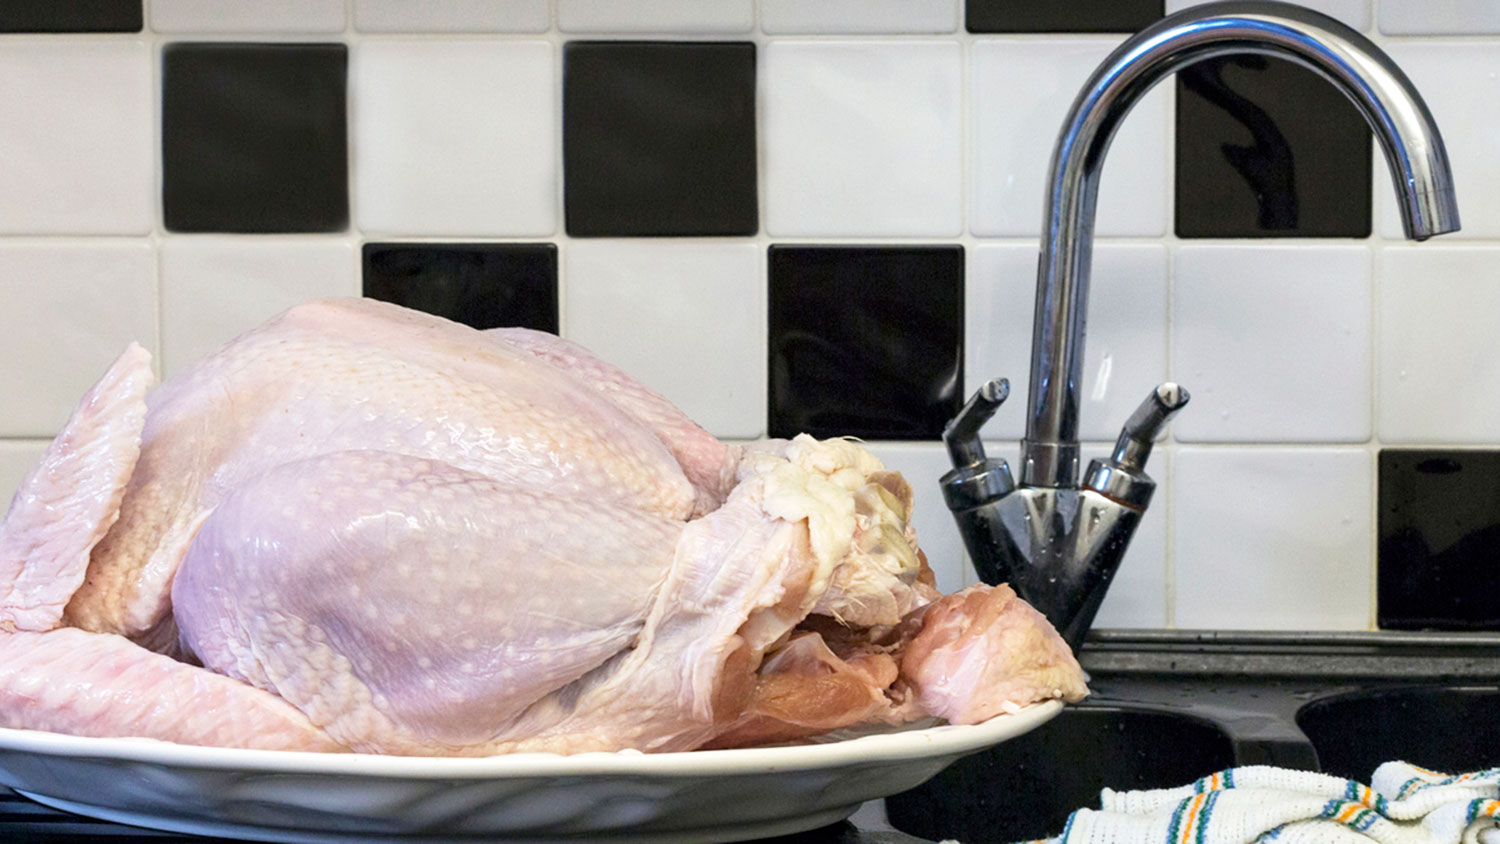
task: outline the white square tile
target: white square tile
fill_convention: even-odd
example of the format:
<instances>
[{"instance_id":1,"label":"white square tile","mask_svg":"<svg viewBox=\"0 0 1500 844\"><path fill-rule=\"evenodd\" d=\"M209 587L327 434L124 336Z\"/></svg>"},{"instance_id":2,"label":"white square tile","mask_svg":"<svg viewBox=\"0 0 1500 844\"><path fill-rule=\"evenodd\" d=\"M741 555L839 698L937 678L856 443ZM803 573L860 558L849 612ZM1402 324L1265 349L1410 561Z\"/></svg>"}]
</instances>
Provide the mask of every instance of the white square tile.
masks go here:
<instances>
[{"instance_id":1,"label":"white square tile","mask_svg":"<svg viewBox=\"0 0 1500 844\"><path fill-rule=\"evenodd\" d=\"M1434 116L1450 159L1463 229L1442 238L1494 238L1500 235L1500 154L1500 109L1494 108L1500 97L1500 43L1451 41L1412 43L1393 42L1383 45L1413 82ZM1381 233L1388 238L1403 238L1397 203L1389 173L1378 154L1374 187L1381 208Z\"/></svg>"},{"instance_id":2,"label":"white square tile","mask_svg":"<svg viewBox=\"0 0 1500 844\"><path fill-rule=\"evenodd\" d=\"M1111 37L976 40L973 45L972 187L971 231L980 236L1038 236L1041 231L1043 203L1053 148L1073 99L1092 72L1123 38ZM1160 235L1165 231L1167 212L1167 96L1173 86L1165 83L1146 95L1122 122L1109 149L1099 188L1097 230L1100 235Z\"/></svg>"},{"instance_id":3,"label":"white square tile","mask_svg":"<svg viewBox=\"0 0 1500 844\"><path fill-rule=\"evenodd\" d=\"M1379 0L1379 26L1382 33L1406 35L1471 35L1500 33L1500 5L1492 0Z\"/></svg>"},{"instance_id":4,"label":"white square tile","mask_svg":"<svg viewBox=\"0 0 1500 844\"><path fill-rule=\"evenodd\" d=\"M766 307L763 251L752 244L714 244L677 241L574 241L565 248L562 291L564 335L628 372L669 399L710 432L722 438L755 438L764 435L766 415Z\"/></svg>"},{"instance_id":5,"label":"white square tile","mask_svg":"<svg viewBox=\"0 0 1500 844\"><path fill-rule=\"evenodd\" d=\"M1174 492L1175 623L1182 628L1294 630L1365 630L1371 625L1372 456L1363 448L1260 449L1184 447L1173 458Z\"/></svg>"},{"instance_id":6,"label":"white square tile","mask_svg":"<svg viewBox=\"0 0 1500 844\"><path fill-rule=\"evenodd\" d=\"M157 348L155 266L152 249L145 242L128 244L0 244L0 297L7 305L0 318L0 397L0 437L53 437L81 397L131 341L151 350Z\"/></svg>"},{"instance_id":7,"label":"white square tile","mask_svg":"<svg viewBox=\"0 0 1500 844\"><path fill-rule=\"evenodd\" d=\"M49 444L47 440L12 440L0 442L0 510L8 508L20 483L30 471L38 465Z\"/></svg>"},{"instance_id":8,"label":"white square tile","mask_svg":"<svg viewBox=\"0 0 1500 844\"><path fill-rule=\"evenodd\" d=\"M772 236L957 236L962 229L961 124L961 49L955 41L773 41L762 55L761 82L766 229Z\"/></svg>"},{"instance_id":9,"label":"white square tile","mask_svg":"<svg viewBox=\"0 0 1500 844\"><path fill-rule=\"evenodd\" d=\"M1132 537L1093 624L1097 628L1162 628L1167 624L1166 532L1167 486L1171 477L1168 455L1164 449L1155 449L1147 466L1147 474L1159 483L1153 499ZM1085 467L1094 459L1109 457L1113 444L1091 443L1083 447L1082 460Z\"/></svg>"},{"instance_id":10,"label":"white square tile","mask_svg":"<svg viewBox=\"0 0 1500 844\"><path fill-rule=\"evenodd\" d=\"M558 0L558 26L564 32L700 33L738 33L750 31L754 24L754 9L752 0L628 0Z\"/></svg>"},{"instance_id":11,"label":"white square tile","mask_svg":"<svg viewBox=\"0 0 1500 844\"><path fill-rule=\"evenodd\" d=\"M162 371L169 376L198 360L228 341L294 304L313 299L361 294L354 249L342 240L241 238L217 236L165 238L161 248L162 320Z\"/></svg>"},{"instance_id":12,"label":"white square tile","mask_svg":"<svg viewBox=\"0 0 1500 844\"><path fill-rule=\"evenodd\" d=\"M938 479L952 467L942 443L904 443L872 441L863 444L884 462L888 469L901 472L914 489L914 501L912 519L918 542L936 576L938 587L945 593L956 591L975 581L955 522L942 497Z\"/></svg>"},{"instance_id":13,"label":"white square tile","mask_svg":"<svg viewBox=\"0 0 1500 844\"><path fill-rule=\"evenodd\" d=\"M368 40L354 49L351 92L356 219L361 230L386 234L461 236L548 236L556 230L559 167L557 133L558 90L552 45L542 41L448 40Z\"/></svg>"},{"instance_id":14,"label":"white square tile","mask_svg":"<svg viewBox=\"0 0 1500 844\"><path fill-rule=\"evenodd\" d=\"M1379 269L1379 433L1383 442L1460 443L1500 443L1500 356L1495 355L1495 338L1500 335L1500 248L1439 246L1431 244L1387 247L1381 251Z\"/></svg>"},{"instance_id":15,"label":"white square tile","mask_svg":"<svg viewBox=\"0 0 1500 844\"><path fill-rule=\"evenodd\" d=\"M1194 245L1179 248L1175 257L1172 314L1172 372L1194 397L1174 422L1174 435L1182 442L1365 442L1371 437L1371 327L1372 305L1371 256L1365 246L1236 246Z\"/></svg>"},{"instance_id":16,"label":"white square tile","mask_svg":"<svg viewBox=\"0 0 1500 844\"><path fill-rule=\"evenodd\" d=\"M425 0L417 4L410 0L354 0L353 12L355 28L364 32L512 32L537 33L549 31L551 24L551 14L547 0Z\"/></svg>"},{"instance_id":17,"label":"white square tile","mask_svg":"<svg viewBox=\"0 0 1500 844\"><path fill-rule=\"evenodd\" d=\"M761 23L764 31L773 34L949 33L958 29L960 18L957 0L761 0Z\"/></svg>"},{"instance_id":18,"label":"white square tile","mask_svg":"<svg viewBox=\"0 0 1500 844\"><path fill-rule=\"evenodd\" d=\"M87 41L54 43L8 42L0 53L0 112L9 117L0 123L0 178L0 234L145 234L151 229L156 191L154 133L155 117L149 52L140 41Z\"/></svg>"},{"instance_id":19,"label":"white square tile","mask_svg":"<svg viewBox=\"0 0 1500 844\"><path fill-rule=\"evenodd\" d=\"M1114 441L1128 416L1166 376L1167 256L1159 244L1104 244L1094 249L1079 433L1084 440ZM1025 430L1038 249L1033 243L982 244L969 251L966 297L965 398L990 378L1004 376L1011 382L1011 397L985 429L987 436L1020 438Z\"/></svg>"},{"instance_id":20,"label":"white square tile","mask_svg":"<svg viewBox=\"0 0 1500 844\"><path fill-rule=\"evenodd\" d=\"M253 2L226 2L222 0L150 0L150 27L157 32L170 33L202 32L208 33L257 32L297 33L341 33L345 27L345 0L257 0Z\"/></svg>"},{"instance_id":21,"label":"white square tile","mask_svg":"<svg viewBox=\"0 0 1500 844\"><path fill-rule=\"evenodd\" d=\"M1358 30L1365 30L1369 28L1371 21L1369 0L1298 0L1297 4L1333 17ZM1166 0L1166 12L1175 12L1193 6L1201 5L1213 0ZM1394 0L1381 0L1382 9ZM1427 2L1427 0L1417 0L1417 2Z\"/></svg>"}]
</instances>

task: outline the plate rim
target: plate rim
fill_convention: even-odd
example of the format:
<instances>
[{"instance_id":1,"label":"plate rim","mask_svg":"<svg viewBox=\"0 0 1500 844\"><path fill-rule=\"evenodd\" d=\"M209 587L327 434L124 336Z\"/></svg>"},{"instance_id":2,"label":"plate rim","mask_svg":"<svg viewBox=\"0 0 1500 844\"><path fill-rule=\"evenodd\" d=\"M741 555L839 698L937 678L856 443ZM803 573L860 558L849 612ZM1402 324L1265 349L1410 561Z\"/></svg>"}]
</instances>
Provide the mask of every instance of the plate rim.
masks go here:
<instances>
[{"instance_id":1,"label":"plate rim","mask_svg":"<svg viewBox=\"0 0 1500 844\"><path fill-rule=\"evenodd\" d=\"M687 751L650 754L637 751L593 752L574 754L520 753L478 757L403 756L230 748L190 745L136 737L91 737L16 728L0 728L0 752L22 752L57 757L98 758L184 768L232 770L270 774L298 774L379 779L498 779L514 777L615 775L677 777L719 776L813 769L875 761L895 761L965 753L984 748L1034 729L1057 715L1065 704L1054 699L1031 704L1014 713L1002 714L975 725L941 725L919 729L898 730L825 743L737 749Z\"/></svg>"}]
</instances>

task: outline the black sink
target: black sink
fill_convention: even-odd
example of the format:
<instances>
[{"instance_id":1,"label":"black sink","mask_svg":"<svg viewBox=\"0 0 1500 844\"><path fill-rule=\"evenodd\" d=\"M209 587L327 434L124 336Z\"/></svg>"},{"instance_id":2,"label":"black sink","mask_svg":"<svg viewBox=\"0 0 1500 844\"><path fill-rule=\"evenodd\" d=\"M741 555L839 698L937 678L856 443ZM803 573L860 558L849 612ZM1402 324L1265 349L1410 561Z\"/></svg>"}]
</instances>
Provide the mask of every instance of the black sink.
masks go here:
<instances>
[{"instance_id":1,"label":"black sink","mask_svg":"<svg viewBox=\"0 0 1500 844\"><path fill-rule=\"evenodd\" d=\"M1205 721L1179 714L1104 706L1069 708L1039 729L959 761L920 787L886 799L888 819L896 829L932 840L951 838L967 841L1022 841L1061 833L1068 814L1080 807L1097 807L1101 788L1134 789L1177 786L1235 764L1232 744L1225 734Z\"/></svg>"},{"instance_id":2,"label":"black sink","mask_svg":"<svg viewBox=\"0 0 1500 844\"><path fill-rule=\"evenodd\" d=\"M932 840L1021 841L1059 834L1072 811L1099 805L1100 790L1176 787L1231 766L1262 765L1321 771L1366 782L1378 764L1397 758L1435 771L1460 772L1500 766L1500 637L1493 633L1364 632L1314 633L1191 631L1094 631L1079 656L1090 677L1091 697L1038 729L960 761L922 786L885 801L890 824L904 832Z\"/></svg>"},{"instance_id":3,"label":"black sink","mask_svg":"<svg viewBox=\"0 0 1500 844\"><path fill-rule=\"evenodd\" d=\"M1364 690L1313 701L1297 712L1296 721L1313 745L1322 771L1366 782L1381 762L1397 759L1434 770L1456 773L1500 766L1500 686L1434 686L1430 685Z\"/></svg>"}]
</instances>

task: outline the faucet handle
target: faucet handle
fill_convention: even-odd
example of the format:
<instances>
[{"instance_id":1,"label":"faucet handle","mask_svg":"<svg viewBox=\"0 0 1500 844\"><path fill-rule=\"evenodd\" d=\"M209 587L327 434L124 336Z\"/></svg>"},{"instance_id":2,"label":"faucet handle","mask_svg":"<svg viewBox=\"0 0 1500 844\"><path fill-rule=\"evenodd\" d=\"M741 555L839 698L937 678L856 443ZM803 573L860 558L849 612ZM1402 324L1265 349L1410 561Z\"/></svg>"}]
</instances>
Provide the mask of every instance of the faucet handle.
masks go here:
<instances>
[{"instance_id":1,"label":"faucet handle","mask_svg":"<svg viewBox=\"0 0 1500 844\"><path fill-rule=\"evenodd\" d=\"M955 417L945 425L942 437L954 466L961 467L984 463L986 456L979 435L980 428L990 419L1009 395L1009 381L1004 378L995 378L988 381L978 389Z\"/></svg>"},{"instance_id":2,"label":"faucet handle","mask_svg":"<svg viewBox=\"0 0 1500 844\"><path fill-rule=\"evenodd\" d=\"M954 468L939 478L946 504L957 514L982 506L1008 494L1016 487L1010 468L1003 458L987 458L979 434L980 429L994 414L1009 395L1008 379L998 378L985 382L960 411L945 427L942 436Z\"/></svg>"},{"instance_id":3,"label":"faucet handle","mask_svg":"<svg viewBox=\"0 0 1500 844\"><path fill-rule=\"evenodd\" d=\"M1144 510L1149 503L1156 482L1143 472L1155 439L1173 415L1188 403L1190 396L1186 389L1173 382L1166 382L1155 388L1126 422L1109 459L1091 461L1083 486L1134 509Z\"/></svg>"},{"instance_id":4,"label":"faucet handle","mask_svg":"<svg viewBox=\"0 0 1500 844\"><path fill-rule=\"evenodd\" d=\"M1123 467L1135 470L1143 470L1155 440L1169 419L1184 407L1190 399L1190 395L1186 389L1173 382L1166 382L1155 388L1128 419L1116 444L1112 458Z\"/></svg>"}]
</instances>

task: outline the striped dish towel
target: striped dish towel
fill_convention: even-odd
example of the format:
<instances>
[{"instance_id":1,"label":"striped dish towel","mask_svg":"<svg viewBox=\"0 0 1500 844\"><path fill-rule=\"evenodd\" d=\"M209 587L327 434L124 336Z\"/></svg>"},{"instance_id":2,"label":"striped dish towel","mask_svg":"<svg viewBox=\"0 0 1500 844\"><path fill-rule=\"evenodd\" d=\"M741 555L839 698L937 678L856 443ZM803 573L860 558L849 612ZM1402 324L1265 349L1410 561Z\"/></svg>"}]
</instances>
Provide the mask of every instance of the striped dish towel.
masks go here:
<instances>
[{"instance_id":1,"label":"striped dish towel","mask_svg":"<svg viewBox=\"0 0 1500 844\"><path fill-rule=\"evenodd\" d=\"M1375 771L1371 786L1323 774L1261 766L1227 769L1180 788L1145 791L1102 791L1100 810L1081 809L1071 815L1061 836L1035 844L1325 844L1500 844L1496 818L1500 813L1500 768L1457 775L1438 773L1401 762L1387 762Z\"/></svg>"}]
</instances>

